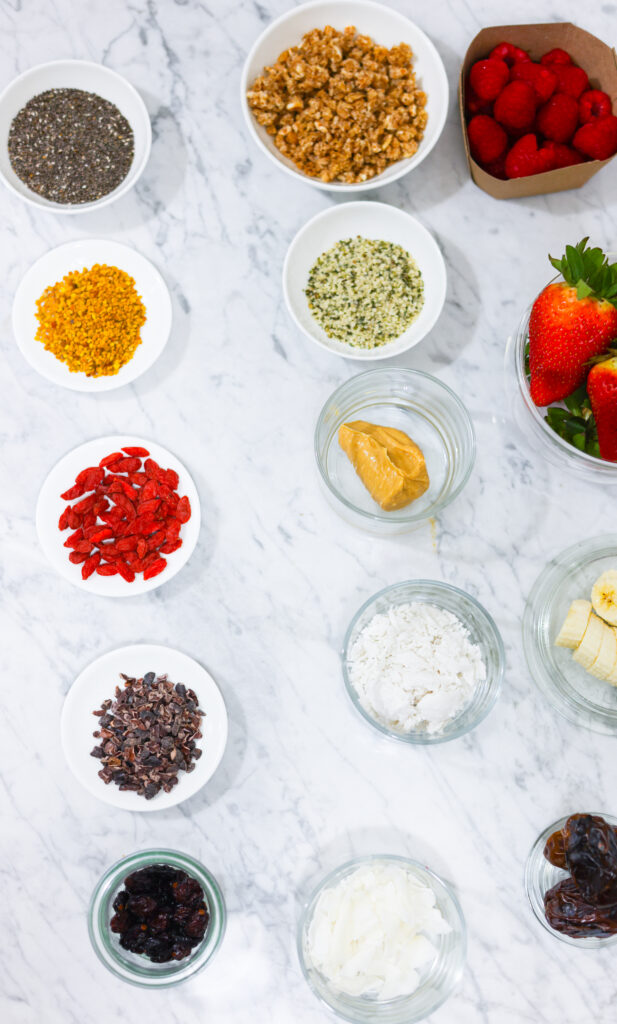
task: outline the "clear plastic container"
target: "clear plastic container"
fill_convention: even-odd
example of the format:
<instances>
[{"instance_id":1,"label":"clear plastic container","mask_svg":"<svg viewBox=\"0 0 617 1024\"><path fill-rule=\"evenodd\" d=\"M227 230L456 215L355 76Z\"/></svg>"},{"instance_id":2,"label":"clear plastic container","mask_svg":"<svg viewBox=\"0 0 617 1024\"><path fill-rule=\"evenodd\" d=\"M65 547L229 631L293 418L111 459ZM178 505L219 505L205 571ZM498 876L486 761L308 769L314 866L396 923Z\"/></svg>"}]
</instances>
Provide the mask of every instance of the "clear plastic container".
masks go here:
<instances>
[{"instance_id":1,"label":"clear plastic container","mask_svg":"<svg viewBox=\"0 0 617 1024\"><path fill-rule=\"evenodd\" d=\"M457 497L467 482L475 460L475 438L472 424L466 408L450 388L432 376L416 370L397 368L381 368L357 375L337 388L324 405L317 422L315 433L315 456L326 496L336 511L355 526L383 534L397 534L417 527L436 515ZM398 429L406 433L423 451L431 484L424 494L405 508L386 512L373 500L338 442L338 429L344 422L361 420Z\"/></svg>"}]
</instances>

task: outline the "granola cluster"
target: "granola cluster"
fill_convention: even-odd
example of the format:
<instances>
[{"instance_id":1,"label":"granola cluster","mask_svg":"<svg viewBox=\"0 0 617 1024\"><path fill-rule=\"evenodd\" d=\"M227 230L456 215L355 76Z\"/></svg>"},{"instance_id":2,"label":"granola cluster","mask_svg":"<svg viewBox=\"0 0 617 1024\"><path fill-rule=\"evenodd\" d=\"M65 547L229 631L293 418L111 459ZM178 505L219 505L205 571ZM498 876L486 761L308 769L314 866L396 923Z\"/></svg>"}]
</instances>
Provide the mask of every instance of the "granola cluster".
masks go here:
<instances>
[{"instance_id":1,"label":"granola cluster","mask_svg":"<svg viewBox=\"0 0 617 1024\"><path fill-rule=\"evenodd\" d=\"M266 128L280 152L294 163L301 172L324 181L362 182L380 173L388 166L416 152L427 122L426 95L417 88L410 47L403 43L390 49L376 44L368 37L356 34L356 28L350 25L342 33L327 25L323 30L315 29L305 35L300 44L281 53L277 61L255 80L247 94L249 104L258 123Z\"/></svg>"}]
</instances>

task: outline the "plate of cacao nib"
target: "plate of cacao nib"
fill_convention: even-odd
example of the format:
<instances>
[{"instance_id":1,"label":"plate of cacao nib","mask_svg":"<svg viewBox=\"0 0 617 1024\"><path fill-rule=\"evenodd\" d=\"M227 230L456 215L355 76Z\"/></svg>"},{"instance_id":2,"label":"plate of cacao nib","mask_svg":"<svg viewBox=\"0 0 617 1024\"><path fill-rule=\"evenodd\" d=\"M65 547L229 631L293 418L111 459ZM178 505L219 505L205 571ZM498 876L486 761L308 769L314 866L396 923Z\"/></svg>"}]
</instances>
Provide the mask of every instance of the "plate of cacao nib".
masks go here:
<instances>
[{"instance_id":1,"label":"plate of cacao nib","mask_svg":"<svg viewBox=\"0 0 617 1024\"><path fill-rule=\"evenodd\" d=\"M223 756L228 732L227 714L220 690L208 672L189 656L165 646L140 644L123 647L105 654L93 662L78 676L65 699L61 723L62 746L70 769L81 784L95 797L113 806L132 811L152 811L171 807L193 796L213 775Z\"/></svg>"}]
</instances>

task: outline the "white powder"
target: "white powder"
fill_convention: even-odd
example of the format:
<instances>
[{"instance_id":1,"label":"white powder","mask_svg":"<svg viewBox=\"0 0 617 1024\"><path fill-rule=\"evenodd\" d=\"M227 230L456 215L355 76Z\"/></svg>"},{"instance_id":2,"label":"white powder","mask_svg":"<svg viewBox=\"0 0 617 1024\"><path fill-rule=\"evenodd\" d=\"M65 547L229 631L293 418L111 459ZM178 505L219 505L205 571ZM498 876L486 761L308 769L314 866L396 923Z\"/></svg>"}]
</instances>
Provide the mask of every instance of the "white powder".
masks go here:
<instances>
[{"instance_id":1,"label":"white powder","mask_svg":"<svg viewBox=\"0 0 617 1024\"><path fill-rule=\"evenodd\" d=\"M400 865L377 862L371 865L362 865L332 888L324 890L319 897L308 930L308 956L313 965L341 991L353 996L370 994L384 1000L410 994L417 988L420 980L419 969L433 962L436 950L430 938L449 932L450 928L437 907L433 890Z\"/></svg>"},{"instance_id":2,"label":"white powder","mask_svg":"<svg viewBox=\"0 0 617 1024\"><path fill-rule=\"evenodd\" d=\"M458 618L450 612L430 604L413 602L391 607L387 612L376 614L359 634L348 655L349 677L363 708L375 719L392 730L407 732L424 729L429 733L438 733L453 718L458 715L470 700L478 684L485 679L486 671L479 646L471 642L468 631Z\"/></svg>"}]
</instances>

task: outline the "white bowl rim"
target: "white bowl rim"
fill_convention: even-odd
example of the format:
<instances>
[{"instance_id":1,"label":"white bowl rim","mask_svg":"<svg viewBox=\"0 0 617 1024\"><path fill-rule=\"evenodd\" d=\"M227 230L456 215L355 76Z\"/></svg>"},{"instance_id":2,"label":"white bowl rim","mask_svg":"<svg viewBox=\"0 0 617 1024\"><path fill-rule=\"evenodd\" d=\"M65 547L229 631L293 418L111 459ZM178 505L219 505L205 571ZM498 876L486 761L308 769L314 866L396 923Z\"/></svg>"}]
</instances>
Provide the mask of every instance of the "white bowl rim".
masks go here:
<instances>
[{"instance_id":1,"label":"white bowl rim","mask_svg":"<svg viewBox=\"0 0 617 1024\"><path fill-rule=\"evenodd\" d=\"M136 88L125 76L101 63L77 58L59 58L32 66L10 80L0 94L0 107L10 91L20 82L47 68L65 65L95 67L122 83L123 87L133 94L143 115L145 134L145 144L143 157L131 180L127 181L129 175L110 193L91 203L81 204L57 204L50 201L42 203L35 192L31 196L20 192L5 176L0 169L0 180L11 192L23 201L36 208L63 215L73 215L93 212L117 200L130 191L140 178L150 157L152 142L152 130L150 118L144 100Z\"/></svg>"},{"instance_id":2,"label":"white bowl rim","mask_svg":"<svg viewBox=\"0 0 617 1024\"><path fill-rule=\"evenodd\" d=\"M325 351L345 359L354 359L360 362L368 362L396 358L422 342L433 329L442 314L447 293L447 267L441 250L432 232L417 218L408 212L390 204L374 200L357 200L331 206L317 213L302 225L296 233L288 247L283 265L282 276L283 293L287 310L296 327L308 338ZM440 291L435 313L422 335L394 352L388 352L389 344L373 349L355 349L349 345L349 351L335 350L321 339L307 330L295 314L288 287L289 269L296 250L305 234L318 222L341 215L358 208L365 209L369 206L388 210L388 214L408 219L419 233L424 235L429 246L433 247L443 272ZM393 339L392 346L400 339Z\"/></svg>"},{"instance_id":3,"label":"white bowl rim","mask_svg":"<svg viewBox=\"0 0 617 1024\"><path fill-rule=\"evenodd\" d=\"M406 160L397 161L402 166L388 177L387 181L381 180L381 174L377 175L365 182L354 183L332 182L323 182L287 165L280 159L274 156L264 144L257 131L252 114L246 100L247 84L249 67L258 49L268 35L282 24L294 18L300 10L308 10L314 7L322 6L325 0L310 0L285 12L270 22L257 38L246 56L240 80L240 100L245 122L253 139L272 162L294 179L307 183L321 190L340 192L356 192L385 187L417 167L429 154L440 139L447 118L449 103L449 84L443 61L434 43L418 25L401 12L375 0L334 0L337 6L364 7L388 12L400 19L412 25L414 29L423 39L435 60L444 90L444 100L442 112L436 120L437 128L433 141L419 148L413 159L420 154L413 168L405 166Z\"/></svg>"}]
</instances>

